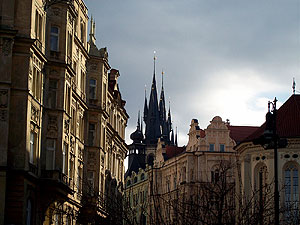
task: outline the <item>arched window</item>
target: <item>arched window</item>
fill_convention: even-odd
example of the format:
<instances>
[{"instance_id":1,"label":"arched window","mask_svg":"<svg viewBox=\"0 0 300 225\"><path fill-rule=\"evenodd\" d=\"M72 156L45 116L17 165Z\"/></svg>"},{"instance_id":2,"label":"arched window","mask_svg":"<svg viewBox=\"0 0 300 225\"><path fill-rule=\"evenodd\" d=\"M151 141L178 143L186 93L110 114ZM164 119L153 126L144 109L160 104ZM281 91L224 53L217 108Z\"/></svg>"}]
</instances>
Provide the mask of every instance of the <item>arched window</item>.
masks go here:
<instances>
[{"instance_id":1,"label":"arched window","mask_svg":"<svg viewBox=\"0 0 300 225\"><path fill-rule=\"evenodd\" d=\"M134 183L137 183L137 177L134 177Z\"/></svg>"},{"instance_id":2,"label":"arched window","mask_svg":"<svg viewBox=\"0 0 300 225\"><path fill-rule=\"evenodd\" d=\"M258 210L258 219L260 224L264 224L264 219L266 202L267 188L268 183L267 182L267 177L268 173L267 166L263 163L258 163L255 168L254 177L254 190L255 200L257 203L255 210Z\"/></svg>"},{"instance_id":3,"label":"arched window","mask_svg":"<svg viewBox=\"0 0 300 225\"><path fill-rule=\"evenodd\" d=\"M294 164L290 164L285 167L284 172L284 189L285 193L284 194L285 200L285 204L287 220L290 221L297 222L298 220L299 198L299 172L298 167ZM293 220L297 219L297 221Z\"/></svg>"},{"instance_id":4,"label":"arched window","mask_svg":"<svg viewBox=\"0 0 300 225\"><path fill-rule=\"evenodd\" d=\"M131 183L129 179L127 182L127 186L130 186Z\"/></svg>"},{"instance_id":5,"label":"arched window","mask_svg":"<svg viewBox=\"0 0 300 225\"><path fill-rule=\"evenodd\" d=\"M143 172L141 175L141 180L144 180L145 176Z\"/></svg>"},{"instance_id":6,"label":"arched window","mask_svg":"<svg viewBox=\"0 0 300 225\"><path fill-rule=\"evenodd\" d=\"M219 180L220 175L219 170L220 169L216 169L212 171L211 172L211 182L213 183L217 183Z\"/></svg>"}]
</instances>

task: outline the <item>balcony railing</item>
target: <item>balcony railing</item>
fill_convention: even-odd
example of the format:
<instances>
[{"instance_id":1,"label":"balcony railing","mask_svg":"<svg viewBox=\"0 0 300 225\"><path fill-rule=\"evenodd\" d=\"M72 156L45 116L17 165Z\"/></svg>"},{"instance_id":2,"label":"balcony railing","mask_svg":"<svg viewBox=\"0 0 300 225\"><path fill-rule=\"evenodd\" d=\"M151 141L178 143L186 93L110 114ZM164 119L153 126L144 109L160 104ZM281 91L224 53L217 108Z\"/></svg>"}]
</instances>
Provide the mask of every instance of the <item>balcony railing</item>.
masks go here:
<instances>
[{"instance_id":1,"label":"balcony railing","mask_svg":"<svg viewBox=\"0 0 300 225\"><path fill-rule=\"evenodd\" d=\"M56 181L57 181L66 185L70 187L71 185L70 181L71 181L66 174L65 174L58 170L45 170L43 171L42 172L42 178L46 179L50 179Z\"/></svg>"},{"instance_id":2,"label":"balcony railing","mask_svg":"<svg viewBox=\"0 0 300 225\"><path fill-rule=\"evenodd\" d=\"M38 174L38 167L36 165L29 163L29 172L30 172L37 176Z\"/></svg>"}]
</instances>

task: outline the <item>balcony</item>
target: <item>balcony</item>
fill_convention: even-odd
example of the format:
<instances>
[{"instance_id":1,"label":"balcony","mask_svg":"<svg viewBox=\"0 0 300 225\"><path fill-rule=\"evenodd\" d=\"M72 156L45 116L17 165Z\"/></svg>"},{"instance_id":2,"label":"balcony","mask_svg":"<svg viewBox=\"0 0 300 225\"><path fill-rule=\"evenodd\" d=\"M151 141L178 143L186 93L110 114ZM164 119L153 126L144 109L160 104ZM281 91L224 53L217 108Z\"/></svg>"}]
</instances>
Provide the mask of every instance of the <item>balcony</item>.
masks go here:
<instances>
[{"instance_id":1,"label":"balcony","mask_svg":"<svg viewBox=\"0 0 300 225\"><path fill-rule=\"evenodd\" d=\"M69 179L67 175L58 170L42 170L41 181L43 185L44 183L44 189L45 187L46 191L55 192L59 192L64 194L68 194L73 193L72 183L73 185L72 179Z\"/></svg>"},{"instance_id":2,"label":"balcony","mask_svg":"<svg viewBox=\"0 0 300 225\"><path fill-rule=\"evenodd\" d=\"M38 174L38 167L35 165L31 163L29 163L29 173L31 173L35 175L36 177Z\"/></svg>"}]
</instances>

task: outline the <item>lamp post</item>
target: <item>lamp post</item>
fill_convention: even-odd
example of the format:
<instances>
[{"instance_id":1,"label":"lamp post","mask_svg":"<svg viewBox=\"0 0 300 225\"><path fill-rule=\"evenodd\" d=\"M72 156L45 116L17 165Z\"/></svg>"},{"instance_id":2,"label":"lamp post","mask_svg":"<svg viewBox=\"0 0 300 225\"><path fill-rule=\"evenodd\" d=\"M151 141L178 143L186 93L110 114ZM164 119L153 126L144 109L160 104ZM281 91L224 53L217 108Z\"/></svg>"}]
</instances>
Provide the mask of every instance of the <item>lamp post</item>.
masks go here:
<instances>
[{"instance_id":1,"label":"lamp post","mask_svg":"<svg viewBox=\"0 0 300 225\"><path fill-rule=\"evenodd\" d=\"M279 225L279 199L278 180L278 151L277 147L278 141L277 130L276 126L277 120L276 118L277 114L276 103L277 101L276 96L273 102L273 103L269 101L269 106L270 106L271 103L273 107L273 129L274 133L273 134L274 152L274 176L275 176L274 181L274 185L275 185L274 190L274 194L275 212L275 225ZM267 107L269 108L271 107Z\"/></svg>"},{"instance_id":2,"label":"lamp post","mask_svg":"<svg viewBox=\"0 0 300 225\"><path fill-rule=\"evenodd\" d=\"M274 204L275 212L274 219L275 219L274 223L275 225L279 225L279 200L278 179L278 148L282 148L286 147L287 143L287 139L280 139L278 135L277 134L277 112L276 105L277 101L276 96L273 102L269 101L268 104L268 112L266 115L266 125L264 133L258 138L253 141L254 144L259 144L265 149L274 149ZM272 105L272 110L271 108Z\"/></svg>"}]
</instances>

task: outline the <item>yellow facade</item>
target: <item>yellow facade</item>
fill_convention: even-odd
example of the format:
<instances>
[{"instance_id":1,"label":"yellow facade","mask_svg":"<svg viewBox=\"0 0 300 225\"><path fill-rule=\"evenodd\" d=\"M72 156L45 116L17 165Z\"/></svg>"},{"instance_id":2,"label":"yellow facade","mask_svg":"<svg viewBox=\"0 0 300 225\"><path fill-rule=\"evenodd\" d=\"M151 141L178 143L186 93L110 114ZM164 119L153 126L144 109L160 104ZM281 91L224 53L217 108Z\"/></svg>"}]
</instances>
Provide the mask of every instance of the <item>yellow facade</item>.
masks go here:
<instances>
[{"instance_id":1,"label":"yellow facade","mask_svg":"<svg viewBox=\"0 0 300 225\"><path fill-rule=\"evenodd\" d=\"M90 47L87 36L88 20L88 10L83 0L57 1L25 0L23 1L5 1L1 3L0 12L0 70L1 74L0 81L0 153L0 188L0 224L67 224L84 223L84 214L82 210L87 196L91 193L91 185L93 185L93 194L106 193L105 182L107 174L111 171L112 176L119 183L123 182L124 169L123 164L127 149L124 139L128 116L124 107L125 102L116 88L117 82L115 73L105 61L107 57L98 58L89 53ZM88 77L94 76L99 80L97 90L94 97L90 97L90 84ZM104 204L106 198L97 198L97 205ZM92 122L97 124L94 131L89 126ZM95 136L92 144L90 139L92 131ZM107 213L104 208L101 216L106 217ZM93 61L99 63L94 70ZM99 99L95 106L93 99Z\"/></svg>"}]
</instances>

